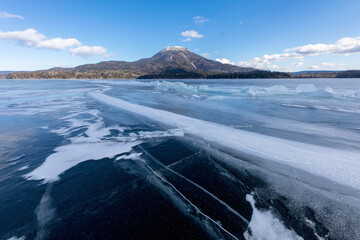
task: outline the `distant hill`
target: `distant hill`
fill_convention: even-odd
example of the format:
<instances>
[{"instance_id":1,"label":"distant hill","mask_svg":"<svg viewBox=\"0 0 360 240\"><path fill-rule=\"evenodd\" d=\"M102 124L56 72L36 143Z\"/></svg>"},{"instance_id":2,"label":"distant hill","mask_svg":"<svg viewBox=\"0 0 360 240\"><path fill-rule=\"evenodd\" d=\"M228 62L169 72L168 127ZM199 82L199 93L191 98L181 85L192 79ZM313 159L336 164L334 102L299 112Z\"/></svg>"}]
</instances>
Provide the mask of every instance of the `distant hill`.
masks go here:
<instances>
[{"instance_id":1,"label":"distant hill","mask_svg":"<svg viewBox=\"0 0 360 240\"><path fill-rule=\"evenodd\" d=\"M223 74L244 73L254 72L257 69L249 68L245 68L228 64L223 64L219 62L207 59L199 55L194 53L183 47L166 47L152 57L139 60L134 62L118 61L106 61L95 64L89 64L78 66L74 68L54 68L46 70L30 72L18 72L7 75L7 78L14 79L78 79L85 78L98 79L130 79L147 77L152 78L155 76L170 78L205 78L209 75Z\"/></svg>"},{"instance_id":2,"label":"distant hill","mask_svg":"<svg viewBox=\"0 0 360 240\"><path fill-rule=\"evenodd\" d=\"M295 78L360 78L360 70L349 70L345 71L306 71L294 73L292 73L292 77Z\"/></svg>"},{"instance_id":3,"label":"distant hill","mask_svg":"<svg viewBox=\"0 0 360 240\"><path fill-rule=\"evenodd\" d=\"M339 78L360 78L360 70L349 70L347 71L343 71L338 73L337 76Z\"/></svg>"}]
</instances>

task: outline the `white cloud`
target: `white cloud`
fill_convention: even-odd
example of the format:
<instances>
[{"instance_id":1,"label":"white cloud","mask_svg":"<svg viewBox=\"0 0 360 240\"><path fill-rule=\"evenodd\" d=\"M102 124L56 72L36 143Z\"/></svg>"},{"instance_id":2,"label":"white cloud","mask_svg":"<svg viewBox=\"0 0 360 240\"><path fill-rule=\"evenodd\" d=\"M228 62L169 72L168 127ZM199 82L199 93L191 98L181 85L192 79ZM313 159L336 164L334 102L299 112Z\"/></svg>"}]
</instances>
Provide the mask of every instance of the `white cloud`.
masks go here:
<instances>
[{"instance_id":1,"label":"white cloud","mask_svg":"<svg viewBox=\"0 0 360 240\"><path fill-rule=\"evenodd\" d=\"M30 47L36 46L39 43L46 38L45 36L37 32L35 29L31 28L23 31L3 32L0 31L0 40L13 40L17 41L21 44Z\"/></svg>"},{"instance_id":2,"label":"white cloud","mask_svg":"<svg viewBox=\"0 0 360 240\"><path fill-rule=\"evenodd\" d=\"M70 53L75 56L91 56L104 54L108 51L105 48L98 46L91 47L87 46L82 46L82 43L78 40L74 38L66 38L68 39L60 38L55 38L49 39L35 29L31 28L23 31L3 32L0 31L0 40L11 40L16 41L20 44L28 47L32 47L36 48L43 49L64 50L69 49ZM68 49L73 47L77 47L78 48Z\"/></svg>"},{"instance_id":3,"label":"white cloud","mask_svg":"<svg viewBox=\"0 0 360 240\"><path fill-rule=\"evenodd\" d=\"M21 44L29 47L42 48L60 50L64 50L68 48L81 45L81 42L76 39L71 38L69 39L56 38L52 39L46 39L46 37L32 28L23 31L3 32L0 31L0 40L14 40Z\"/></svg>"},{"instance_id":4,"label":"white cloud","mask_svg":"<svg viewBox=\"0 0 360 240\"><path fill-rule=\"evenodd\" d=\"M193 16L194 23L199 26L200 26L206 22L210 21L210 20L202 16L195 16L194 18Z\"/></svg>"},{"instance_id":5,"label":"white cloud","mask_svg":"<svg viewBox=\"0 0 360 240\"><path fill-rule=\"evenodd\" d=\"M248 61L241 61L237 63L235 63L225 58L221 59L216 59L216 61L229 64L236 65L241 67L245 67L262 69L277 70L281 68L277 65L272 63L274 62L287 61L292 60L301 59L304 57L299 54L295 53L281 53L283 54L264 55L261 57L257 57Z\"/></svg>"},{"instance_id":6,"label":"white cloud","mask_svg":"<svg viewBox=\"0 0 360 240\"><path fill-rule=\"evenodd\" d=\"M305 62L303 58L302 60L301 60L298 62L292 63L292 67L297 68L303 66Z\"/></svg>"},{"instance_id":7,"label":"white cloud","mask_svg":"<svg viewBox=\"0 0 360 240\"><path fill-rule=\"evenodd\" d=\"M263 69L268 69L275 70L280 68L279 66L272 63L272 62L287 61L297 59L301 59L304 57L296 53L283 53L281 54L265 55L261 57L257 57L248 61L243 61L236 63L232 62L229 60L224 58L222 59L215 59L218 61L224 63L231 64L243 67L247 67Z\"/></svg>"},{"instance_id":8,"label":"white cloud","mask_svg":"<svg viewBox=\"0 0 360 240\"><path fill-rule=\"evenodd\" d=\"M200 54L202 57L206 58L210 58L210 53L204 53Z\"/></svg>"},{"instance_id":9,"label":"white cloud","mask_svg":"<svg viewBox=\"0 0 360 240\"><path fill-rule=\"evenodd\" d=\"M267 69L275 70L280 68L280 67L267 61L264 61L260 58L254 58L253 60L247 61L243 61L236 63L229 60L230 59L222 58L223 59L216 58L216 61L220 62L224 64L228 64L235 65L242 67L250 68Z\"/></svg>"},{"instance_id":10,"label":"white cloud","mask_svg":"<svg viewBox=\"0 0 360 240\"><path fill-rule=\"evenodd\" d=\"M261 69L276 70L280 68L278 65L270 63L271 62L266 62L258 61L254 60L256 61L243 61L236 63L237 66L244 67L254 68Z\"/></svg>"},{"instance_id":11,"label":"white cloud","mask_svg":"<svg viewBox=\"0 0 360 240\"><path fill-rule=\"evenodd\" d=\"M228 59L224 58L220 59L221 58L216 58L216 62L217 61L224 64L228 64L237 65L233 62L232 62Z\"/></svg>"},{"instance_id":12,"label":"white cloud","mask_svg":"<svg viewBox=\"0 0 360 240\"><path fill-rule=\"evenodd\" d=\"M314 66L311 66L307 69L314 70L319 70L320 68L320 66L316 65L312 65Z\"/></svg>"},{"instance_id":13,"label":"white cloud","mask_svg":"<svg viewBox=\"0 0 360 240\"><path fill-rule=\"evenodd\" d=\"M337 64L329 62L325 62L320 64L323 66L326 67L335 67Z\"/></svg>"},{"instance_id":14,"label":"white cloud","mask_svg":"<svg viewBox=\"0 0 360 240\"><path fill-rule=\"evenodd\" d=\"M280 69L280 67L272 63L275 62L287 62L293 60L301 60L298 62L292 64L292 67L299 67L304 65L304 58L310 56L333 54L339 55L360 54L360 37L350 38L342 38L337 41L333 44L310 44L298 47L287 49L284 50L284 53L268 55L264 55L261 57L257 57L252 59L248 61L243 61L236 63L232 62L227 59L217 59L217 61L224 63L232 64L244 67L250 67L264 69L269 69L273 70ZM335 67L337 66L330 63L324 63L320 66L327 67ZM308 69L318 69L321 67L318 65L314 65ZM338 69L340 69L341 65L338 65ZM282 68L292 68L288 66Z\"/></svg>"},{"instance_id":15,"label":"white cloud","mask_svg":"<svg viewBox=\"0 0 360 240\"><path fill-rule=\"evenodd\" d=\"M346 70L345 64L340 64L329 62L324 62L322 63L321 64L322 68L326 69L335 70Z\"/></svg>"},{"instance_id":16,"label":"white cloud","mask_svg":"<svg viewBox=\"0 0 360 240\"><path fill-rule=\"evenodd\" d=\"M193 30L187 30L189 31L185 31L181 33L181 36L189 38L203 38L203 35L198 33L197 31Z\"/></svg>"},{"instance_id":17,"label":"white cloud","mask_svg":"<svg viewBox=\"0 0 360 240\"><path fill-rule=\"evenodd\" d=\"M72 55L75 56L80 56L85 57L99 55L105 54L107 51L107 49L103 47L99 46L79 46L81 47L74 48L69 50Z\"/></svg>"},{"instance_id":18,"label":"white cloud","mask_svg":"<svg viewBox=\"0 0 360 240\"><path fill-rule=\"evenodd\" d=\"M81 42L76 39L72 38L66 39L59 38L56 38L52 39L44 40L38 43L36 47L39 48L44 48L58 50L64 50L68 48L81 45Z\"/></svg>"},{"instance_id":19,"label":"white cloud","mask_svg":"<svg viewBox=\"0 0 360 240\"><path fill-rule=\"evenodd\" d=\"M279 54L265 55L260 58L254 58L254 60L259 61L267 62L276 61L287 61L297 59L301 59L304 57L300 54L296 53L283 53Z\"/></svg>"},{"instance_id":20,"label":"white cloud","mask_svg":"<svg viewBox=\"0 0 360 240\"><path fill-rule=\"evenodd\" d=\"M0 12L0 18L4 19L11 18L15 18L23 20L24 18L23 16L12 14L5 12Z\"/></svg>"},{"instance_id":21,"label":"white cloud","mask_svg":"<svg viewBox=\"0 0 360 240\"><path fill-rule=\"evenodd\" d=\"M333 44L311 44L284 50L287 52L291 51L295 51L295 52L305 56L311 56L323 54L335 54L342 55L355 54L359 54L360 52L360 37L351 38L347 37L340 39Z\"/></svg>"},{"instance_id":22,"label":"white cloud","mask_svg":"<svg viewBox=\"0 0 360 240\"><path fill-rule=\"evenodd\" d=\"M192 41L192 38L186 38L181 41L185 42L189 42Z\"/></svg>"}]
</instances>

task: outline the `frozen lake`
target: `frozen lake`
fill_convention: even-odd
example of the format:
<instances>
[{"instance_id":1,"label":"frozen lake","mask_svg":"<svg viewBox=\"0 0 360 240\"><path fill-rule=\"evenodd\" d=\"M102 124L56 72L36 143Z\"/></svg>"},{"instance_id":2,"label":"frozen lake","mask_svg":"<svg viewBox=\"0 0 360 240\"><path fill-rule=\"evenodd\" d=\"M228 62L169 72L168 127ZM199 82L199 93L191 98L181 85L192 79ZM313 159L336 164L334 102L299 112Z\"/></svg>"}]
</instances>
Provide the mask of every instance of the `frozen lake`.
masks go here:
<instances>
[{"instance_id":1,"label":"frozen lake","mask_svg":"<svg viewBox=\"0 0 360 240\"><path fill-rule=\"evenodd\" d=\"M31 80L0 80L0 239L240 239L360 239L360 79L280 79L238 80Z\"/></svg>"}]
</instances>

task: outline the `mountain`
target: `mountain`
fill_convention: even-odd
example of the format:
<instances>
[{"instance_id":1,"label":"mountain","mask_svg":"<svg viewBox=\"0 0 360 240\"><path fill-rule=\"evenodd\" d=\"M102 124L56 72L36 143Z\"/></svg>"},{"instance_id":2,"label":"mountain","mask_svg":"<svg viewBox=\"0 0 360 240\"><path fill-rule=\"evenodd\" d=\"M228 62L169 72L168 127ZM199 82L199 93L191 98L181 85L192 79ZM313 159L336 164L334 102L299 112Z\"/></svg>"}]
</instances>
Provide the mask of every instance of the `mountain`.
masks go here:
<instances>
[{"instance_id":1,"label":"mountain","mask_svg":"<svg viewBox=\"0 0 360 240\"><path fill-rule=\"evenodd\" d=\"M176 47L167 47L161 50L160 52L149 58L142 59L134 62L114 61L101 62L96 64L89 64L76 67L75 71L85 72L88 71L113 71L111 70L120 71L129 71L145 73L156 73L172 71L181 69L187 72L208 73L220 73L243 72L253 71L255 69L249 68L244 68L228 64L223 64L219 62L207 59L199 55L194 53L183 47L174 46Z\"/></svg>"},{"instance_id":2,"label":"mountain","mask_svg":"<svg viewBox=\"0 0 360 240\"><path fill-rule=\"evenodd\" d=\"M245 68L228 64L223 64L219 62L207 59L199 55L194 53L183 47L174 46L176 47L166 47L152 57L132 62L120 61L106 61L95 64L87 64L78 66L74 68L54 68L46 70L31 72L22 72L10 74L6 78L78 78L144 78L145 75L151 78L154 76L165 76L168 78L204 78L209 75L220 74L246 73L255 71L257 69L249 68Z\"/></svg>"}]
</instances>

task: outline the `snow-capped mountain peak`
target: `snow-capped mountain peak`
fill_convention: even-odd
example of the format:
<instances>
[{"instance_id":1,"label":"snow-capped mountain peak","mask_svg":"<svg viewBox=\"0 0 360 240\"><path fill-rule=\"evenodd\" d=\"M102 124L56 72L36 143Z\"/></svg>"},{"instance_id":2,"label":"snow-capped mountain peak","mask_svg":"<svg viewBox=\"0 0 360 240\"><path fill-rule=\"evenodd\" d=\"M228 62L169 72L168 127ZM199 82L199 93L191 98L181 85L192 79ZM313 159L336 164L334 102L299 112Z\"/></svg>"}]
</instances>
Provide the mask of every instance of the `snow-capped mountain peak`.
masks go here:
<instances>
[{"instance_id":1,"label":"snow-capped mountain peak","mask_svg":"<svg viewBox=\"0 0 360 240\"><path fill-rule=\"evenodd\" d=\"M188 49L184 47L180 46L169 46L165 47L165 48L161 50L161 52L172 51L188 51Z\"/></svg>"}]
</instances>

